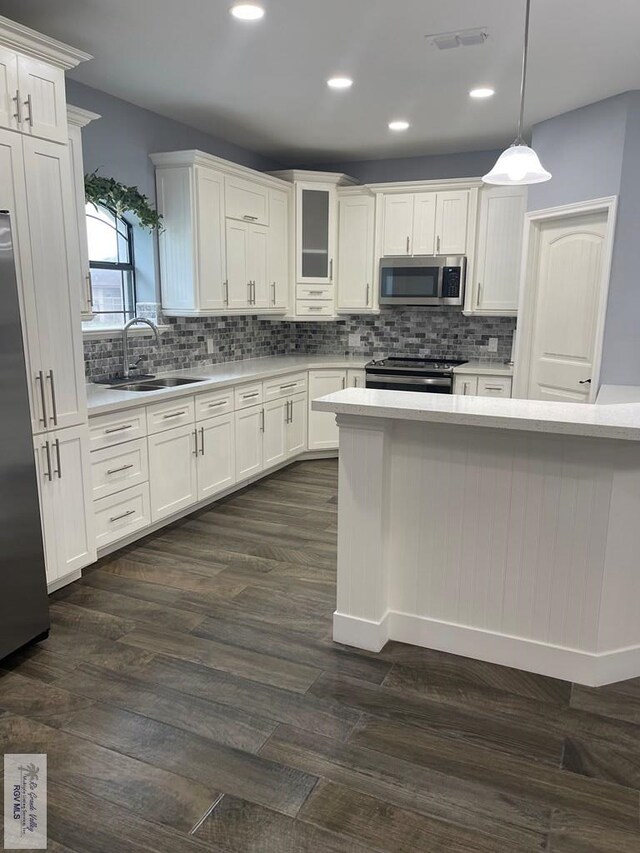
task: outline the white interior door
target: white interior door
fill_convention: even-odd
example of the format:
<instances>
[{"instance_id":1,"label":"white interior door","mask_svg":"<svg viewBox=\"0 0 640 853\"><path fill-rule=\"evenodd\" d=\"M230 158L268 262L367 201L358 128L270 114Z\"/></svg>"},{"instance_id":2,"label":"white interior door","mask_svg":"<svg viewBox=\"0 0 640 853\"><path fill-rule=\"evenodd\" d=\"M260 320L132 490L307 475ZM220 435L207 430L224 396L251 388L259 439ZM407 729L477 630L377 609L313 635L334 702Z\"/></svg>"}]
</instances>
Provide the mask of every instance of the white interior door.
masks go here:
<instances>
[{"instance_id":1,"label":"white interior door","mask_svg":"<svg viewBox=\"0 0 640 853\"><path fill-rule=\"evenodd\" d=\"M528 394L529 399L588 402L594 361L603 283L602 266L607 223L606 212L598 212L549 220L541 225L534 267L536 271L531 285L535 288L531 338L531 355Z\"/></svg>"}]
</instances>

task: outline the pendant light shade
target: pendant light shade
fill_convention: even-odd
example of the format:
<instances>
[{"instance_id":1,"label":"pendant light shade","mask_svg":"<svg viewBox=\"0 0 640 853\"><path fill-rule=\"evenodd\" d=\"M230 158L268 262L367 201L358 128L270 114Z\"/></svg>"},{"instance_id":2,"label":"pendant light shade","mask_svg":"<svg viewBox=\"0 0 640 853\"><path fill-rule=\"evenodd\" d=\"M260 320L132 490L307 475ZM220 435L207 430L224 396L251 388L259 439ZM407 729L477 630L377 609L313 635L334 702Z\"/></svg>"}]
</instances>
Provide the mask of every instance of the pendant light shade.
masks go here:
<instances>
[{"instance_id":1,"label":"pendant light shade","mask_svg":"<svg viewBox=\"0 0 640 853\"><path fill-rule=\"evenodd\" d=\"M522 137L522 131L524 111L528 47L530 8L530 0L526 0L524 44L522 67L520 107L517 136L513 144L501 154L492 170L482 178L485 183L495 185L528 185L548 181L553 176L542 165L535 151L526 144Z\"/></svg>"},{"instance_id":2,"label":"pendant light shade","mask_svg":"<svg viewBox=\"0 0 640 853\"><path fill-rule=\"evenodd\" d=\"M502 153L491 171L483 177L483 181L488 184L501 185L528 185L548 181L553 176L542 165L535 151L524 143L520 144L514 144Z\"/></svg>"}]
</instances>

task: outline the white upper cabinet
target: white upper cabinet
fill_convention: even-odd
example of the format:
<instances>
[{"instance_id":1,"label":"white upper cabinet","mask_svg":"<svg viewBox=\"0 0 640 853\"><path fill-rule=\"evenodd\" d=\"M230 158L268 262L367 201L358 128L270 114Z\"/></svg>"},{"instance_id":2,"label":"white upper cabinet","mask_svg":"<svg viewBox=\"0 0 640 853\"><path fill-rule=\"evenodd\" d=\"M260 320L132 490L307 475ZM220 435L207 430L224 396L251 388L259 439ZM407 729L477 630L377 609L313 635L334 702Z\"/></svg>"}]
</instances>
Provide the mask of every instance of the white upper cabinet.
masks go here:
<instances>
[{"instance_id":1,"label":"white upper cabinet","mask_svg":"<svg viewBox=\"0 0 640 853\"><path fill-rule=\"evenodd\" d=\"M297 182L296 189L296 278L299 283L333 283L336 230L336 187L332 184Z\"/></svg>"},{"instance_id":2,"label":"white upper cabinet","mask_svg":"<svg viewBox=\"0 0 640 853\"><path fill-rule=\"evenodd\" d=\"M65 96L65 82L63 69L30 57L18 56L18 81L20 116L20 130L29 135L58 142L67 142L67 120Z\"/></svg>"},{"instance_id":3,"label":"white upper cabinet","mask_svg":"<svg viewBox=\"0 0 640 853\"><path fill-rule=\"evenodd\" d=\"M494 315L516 315L518 307L522 245L527 199L527 187L493 187L482 190L480 194L479 217L475 272L467 287L466 313L476 313Z\"/></svg>"},{"instance_id":4,"label":"white upper cabinet","mask_svg":"<svg viewBox=\"0 0 640 853\"><path fill-rule=\"evenodd\" d=\"M220 173L201 167L195 167L195 189L196 195L195 218L196 227L198 303L201 309L207 311L219 310L225 306L226 293L225 284L225 271L226 265L224 240L222 236L224 224L223 207L224 197L223 178Z\"/></svg>"},{"instance_id":5,"label":"white upper cabinet","mask_svg":"<svg viewBox=\"0 0 640 853\"><path fill-rule=\"evenodd\" d=\"M0 45L0 127L10 129L19 129L18 115L19 117L18 106L19 97L18 90L18 77L17 56L16 52Z\"/></svg>"},{"instance_id":6,"label":"white upper cabinet","mask_svg":"<svg viewBox=\"0 0 640 853\"><path fill-rule=\"evenodd\" d=\"M269 225L269 208L268 189L251 181L234 176L225 176L225 211L227 217L251 223Z\"/></svg>"},{"instance_id":7,"label":"white upper cabinet","mask_svg":"<svg viewBox=\"0 0 640 853\"><path fill-rule=\"evenodd\" d=\"M268 282L269 288L268 303L271 308L286 308L288 301L288 294L290 278L289 245L289 194L283 191L269 189L269 196L268 263Z\"/></svg>"},{"instance_id":8,"label":"white upper cabinet","mask_svg":"<svg viewBox=\"0 0 640 853\"><path fill-rule=\"evenodd\" d=\"M338 206L339 229L338 244L337 295L337 310L369 310L373 306L374 256L374 235L375 201L371 194L354 194L339 199Z\"/></svg>"},{"instance_id":9,"label":"white upper cabinet","mask_svg":"<svg viewBox=\"0 0 640 853\"><path fill-rule=\"evenodd\" d=\"M383 256L466 254L469 248L468 233L470 218L470 190L448 191L389 194L384 197L381 250Z\"/></svg>"},{"instance_id":10,"label":"white upper cabinet","mask_svg":"<svg viewBox=\"0 0 640 853\"><path fill-rule=\"evenodd\" d=\"M248 251L247 266L251 285L250 290L250 307L268 308L269 303L268 272L268 228L256 225L248 225Z\"/></svg>"},{"instance_id":11,"label":"white upper cabinet","mask_svg":"<svg viewBox=\"0 0 640 853\"><path fill-rule=\"evenodd\" d=\"M228 219L226 225L227 267L228 307L235 308L268 307L267 275L268 229L262 226L251 225L244 222Z\"/></svg>"}]
</instances>

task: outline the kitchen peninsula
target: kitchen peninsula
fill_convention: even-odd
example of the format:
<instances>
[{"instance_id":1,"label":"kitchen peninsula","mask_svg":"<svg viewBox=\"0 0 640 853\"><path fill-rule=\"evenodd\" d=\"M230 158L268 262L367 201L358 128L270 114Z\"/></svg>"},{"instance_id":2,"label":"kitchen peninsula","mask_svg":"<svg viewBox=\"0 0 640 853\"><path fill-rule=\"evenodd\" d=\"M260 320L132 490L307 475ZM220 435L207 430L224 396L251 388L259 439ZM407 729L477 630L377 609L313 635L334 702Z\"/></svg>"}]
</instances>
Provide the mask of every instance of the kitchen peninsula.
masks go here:
<instances>
[{"instance_id":1,"label":"kitchen peninsula","mask_svg":"<svg viewBox=\"0 0 640 853\"><path fill-rule=\"evenodd\" d=\"M367 389L347 389L312 402L313 409L336 413L340 434L338 573L337 607L334 617L334 641L377 652L391 639L596 686L640 675L640 566L640 404L588 405L421 394Z\"/></svg>"}]
</instances>

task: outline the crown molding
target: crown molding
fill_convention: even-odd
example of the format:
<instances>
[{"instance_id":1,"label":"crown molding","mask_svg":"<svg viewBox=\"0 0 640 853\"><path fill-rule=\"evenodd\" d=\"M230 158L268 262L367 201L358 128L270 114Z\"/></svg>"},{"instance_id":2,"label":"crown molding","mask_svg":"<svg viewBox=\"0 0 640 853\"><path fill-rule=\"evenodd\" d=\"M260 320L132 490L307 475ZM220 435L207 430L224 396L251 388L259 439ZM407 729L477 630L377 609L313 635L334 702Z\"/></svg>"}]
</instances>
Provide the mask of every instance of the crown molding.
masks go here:
<instances>
[{"instance_id":1,"label":"crown molding","mask_svg":"<svg viewBox=\"0 0 640 853\"><path fill-rule=\"evenodd\" d=\"M67 103L67 119L69 124L82 128L86 126L93 121L101 118L101 115Z\"/></svg>"},{"instance_id":2,"label":"crown molding","mask_svg":"<svg viewBox=\"0 0 640 853\"><path fill-rule=\"evenodd\" d=\"M56 65L66 70L73 68L85 61L92 60L93 56L24 26L5 17L0 15L0 45L17 50L27 55Z\"/></svg>"}]
</instances>

